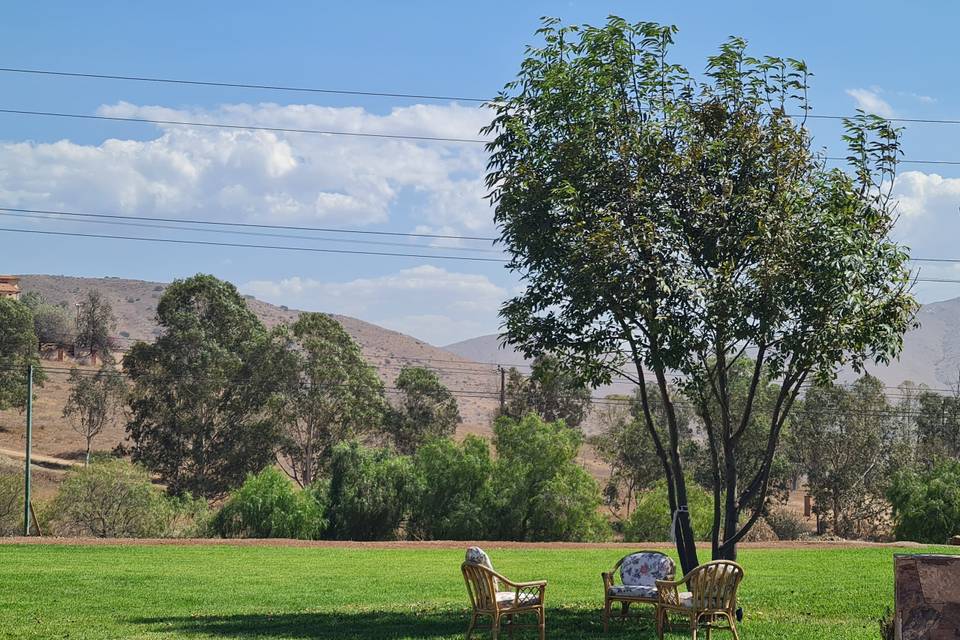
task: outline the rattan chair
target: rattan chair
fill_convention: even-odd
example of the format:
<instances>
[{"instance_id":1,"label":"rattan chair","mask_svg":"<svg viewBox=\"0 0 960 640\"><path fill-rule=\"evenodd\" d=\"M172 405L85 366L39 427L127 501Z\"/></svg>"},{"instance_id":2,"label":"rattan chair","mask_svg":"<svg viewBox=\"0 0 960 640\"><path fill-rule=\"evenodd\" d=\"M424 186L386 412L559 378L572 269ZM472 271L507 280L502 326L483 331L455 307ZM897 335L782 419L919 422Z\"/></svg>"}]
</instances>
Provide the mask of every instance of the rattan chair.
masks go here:
<instances>
[{"instance_id":1,"label":"rattan chair","mask_svg":"<svg viewBox=\"0 0 960 640\"><path fill-rule=\"evenodd\" d=\"M611 608L614 603L620 603L621 607L620 619L628 618L630 604L643 604L656 606L658 599L656 580L672 580L675 576L675 564L668 556L658 551L640 550L620 559L610 571L601 574L604 587L604 611L603 616L604 632L608 631ZM620 584L615 583L619 574Z\"/></svg>"},{"instance_id":2,"label":"rattan chair","mask_svg":"<svg viewBox=\"0 0 960 640\"><path fill-rule=\"evenodd\" d=\"M545 640L545 626L544 601L546 581L515 582L494 571L491 563L486 553L477 547L467 549L466 560L461 566L473 610L471 619L466 635L467 640L471 638L479 616L491 616L491 624L489 628L493 640L498 638L502 621L506 619L508 632L512 637L514 628L538 628L540 640ZM537 624L515 624L514 617L526 614L537 615Z\"/></svg>"},{"instance_id":3,"label":"rattan chair","mask_svg":"<svg viewBox=\"0 0 960 640\"><path fill-rule=\"evenodd\" d=\"M658 580L656 584L658 590L657 621L658 638L663 639L663 628L670 614L679 614L689 618L693 640L697 639L698 630L701 620L706 620L707 639L710 640L714 629L730 630L735 640L740 640L736 625L736 596L738 587L744 575L743 568L734 561L720 560L703 564L690 571L683 579L675 581ZM688 592L679 592L679 586L687 584ZM726 620L726 625L720 626L721 619Z\"/></svg>"}]
</instances>

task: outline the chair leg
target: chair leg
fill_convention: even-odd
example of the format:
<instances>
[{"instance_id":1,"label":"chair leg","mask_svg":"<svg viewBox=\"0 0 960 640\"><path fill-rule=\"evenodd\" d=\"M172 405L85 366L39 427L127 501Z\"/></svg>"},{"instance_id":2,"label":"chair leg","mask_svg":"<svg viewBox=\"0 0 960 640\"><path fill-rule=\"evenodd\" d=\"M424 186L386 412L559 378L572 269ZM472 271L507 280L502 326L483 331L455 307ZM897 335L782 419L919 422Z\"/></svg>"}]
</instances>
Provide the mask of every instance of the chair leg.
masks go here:
<instances>
[{"instance_id":1,"label":"chair leg","mask_svg":"<svg viewBox=\"0 0 960 640\"><path fill-rule=\"evenodd\" d=\"M542 606L538 609L539 625L539 640L545 640L545 610Z\"/></svg>"},{"instance_id":2,"label":"chair leg","mask_svg":"<svg viewBox=\"0 0 960 640\"><path fill-rule=\"evenodd\" d=\"M478 615L475 611L471 616L471 620L466 633L466 640L471 640L473 631L475 627Z\"/></svg>"},{"instance_id":3,"label":"chair leg","mask_svg":"<svg viewBox=\"0 0 960 640\"><path fill-rule=\"evenodd\" d=\"M609 599L605 599L603 617L604 629L604 633L608 632L609 621L610 609L611 604Z\"/></svg>"},{"instance_id":4,"label":"chair leg","mask_svg":"<svg viewBox=\"0 0 960 640\"><path fill-rule=\"evenodd\" d=\"M508 637L513 639L514 631L514 615L509 613L507 617L508 629Z\"/></svg>"},{"instance_id":5,"label":"chair leg","mask_svg":"<svg viewBox=\"0 0 960 640\"><path fill-rule=\"evenodd\" d=\"M663 640L664 634L664 618L666 614L665 610L658 606L655 611L656 631L657 629L658 640Z\"/></svg>"},{"instance_id":6,"label":"chair leg","mask_svg":"<svg viewBox=\"0 0 960 640\"><path fill-rule=\"evenodd\" d=\"M729 623L729 626L733 636L734 640L739 640L739 634L737 628L735 618L737 617L734 615L726 614L727 619Z\"/></svg>"},{"instance_id":7,"label":"chair leg","mask_svg":"<svg viewBox=\"0 0 960 640\"><path fill-rule=\"evenodd\" d=\"M691 626L692 640L697 640L698 634L698 628L699 616L691 616Z\"/></svg>"},{"instance_id":8,"label":"chair leg","mask_svg":"<svg viewBox=\"0 0 960 640\"><path fill-rule=\"evenodd\" d=\"M629 612L630 602L625 601L621 603L621 619L625 621L628 616Z\"/></svg>"},{"instance_id":9,"label":"chair leg","mask_svg":"<svg viewBox=\"0 0 960 640\"><path fill-rule=\"evenodd\" d=\"M491 640L497 640L499 636L500 626L500 615L497 613L493 614L493 619L491 629Z\"/></svg>"}]
</instances>

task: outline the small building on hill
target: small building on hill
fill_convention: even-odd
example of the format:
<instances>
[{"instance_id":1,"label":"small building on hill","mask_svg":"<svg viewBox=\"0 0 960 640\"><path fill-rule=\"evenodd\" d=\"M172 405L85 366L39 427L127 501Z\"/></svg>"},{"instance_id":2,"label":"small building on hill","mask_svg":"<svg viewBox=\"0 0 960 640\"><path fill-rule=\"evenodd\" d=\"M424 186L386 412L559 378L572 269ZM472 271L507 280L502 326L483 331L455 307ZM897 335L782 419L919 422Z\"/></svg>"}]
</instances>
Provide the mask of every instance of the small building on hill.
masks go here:
<instances>
[{"instance_id":1,"label":"small building on hill","mask_svg":"<svg viewBox=\"0 0 960 640\"><path fill-rule=\"evenodd\" d=\"M15 300L19 300L21 292L19 282L20 278L18 276L8 275L0 275L0 298L11 298Z\"/></svg>"}]
</instances>

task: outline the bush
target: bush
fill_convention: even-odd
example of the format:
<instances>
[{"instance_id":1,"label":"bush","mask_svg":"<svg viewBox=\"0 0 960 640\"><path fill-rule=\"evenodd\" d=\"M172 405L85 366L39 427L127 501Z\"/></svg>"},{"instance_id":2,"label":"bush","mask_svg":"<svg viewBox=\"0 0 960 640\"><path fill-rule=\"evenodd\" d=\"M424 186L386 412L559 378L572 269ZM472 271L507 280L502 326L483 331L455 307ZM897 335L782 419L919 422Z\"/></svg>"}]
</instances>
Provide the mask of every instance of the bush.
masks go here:
<instances>
[{"instance_id":1,"label":"bush","mask_svg":"<svg viewBox=\"0 0 960 640\"><path fill-rule=\"evenodd\" d=\"M673 514L670 510L666 483L662 479L651 489L643 493L637 501L637 505L630 517L624 524L624 541L660 542L669 540ZM697 540L704 541L710 539L713 522L713 496L705 489L694 482L687 480L688 505L693 529Z\"/></svg>"},{"instance_id":2,"label":"bush","mask_svg":"<svg viewBox=\"0 0 960 640\"><path fill-rule=\"evenodd\" d=\"M771 542L778 541L779 538L774 530L764 517L760 517L754 524L743 538L742 542Z\"/></svg>"},{"instance_id":3,"label":"bush","mask_svg":"<svg viewBox=\"0 0 960 640\"><path fill-rule=\"evenodd\" d=\"M209 537L214 534L212 524L213 512L204 498L193 497L188 493L180 496L167 498L167 505L168 509L166 530L163 537L182 538L198 538Z\"/></svg>"},{"instance_id":4,"label":"bush","mask_svg":"<svg viewBox=\"0 0 960 640\"><path fill-rule=\"evenodd\" d=\"M460 445L448 438L435 439L420 447L413 458L413 470L415 486L407 532L413 539L443 539L450 540L483 538L487 529L484 516L484 507L489 500L491 475L493 464L487 442L475 436L467 436Z\"/></svg>"},{"instance_id":5,"label":"bush","mask_svg":"<svg viewBox=\"0 0 960 640\"><path fill-rule=\"evenodd\" d=\"M327 496L329 519L328 536L338 539L351 540L380 540L396 538L399 527L408 512L414 490L414 480L410 458L393 455L389 450L367 448L354 441L341 443L334 448L331 458Z\"/></svg>"},{"instance_id":6,"label":"bush","mask_svg":"<svg viewBox=\"0 0 960 640\"><path fill-rule=\"evenodd\" d=\"M810 531L804 518L798 512L783 508L770 510L765 519L780 540L797 540Z\"/></svg>"},{"instance_id":7,"label":"bush","mask_svg":"<svg viewBox=\"0 0 960 640\"><path fill-rule=\"evenodd\" d=\"M23 478L20 474L4 473L0 475L0 535L18 535L23 533L23 510L24 506L23 487Z\"/></svg>"},{"instance_id":8,"label":"bush","mask_svg":"<svg viewBox=\"0 0 960 640\"><path fill-rule=\"evenodd\" d=\"M497 455L492 484L489 524L491 537L504 540L599 540L609 535L609 528L597 512L601 501L599 485L574 461L584 438L581 431L567 427L563 421L545 422L532 412L518 421L504 416L497 420L494 427L494 439Z\"/></svg>"},{"instance_id":9,"label":"bush","mask_svg":"<svg viewBox=\"0 0 960 640\"><path fill-rule=\"evenodd\" d=\"M888 493L888 498L892 507L896 539L928 543L942 544L951 536L960 532L960 461L951 460L942 462L928 469L907 469L895 475Z\"/></svg>"},{"instance_id":10,"label":"bush","mask_svg":"<svg viewBox=\"0 0 960 640\"><path fill-rule=\"evenodd\" d=\"M51 506L50 526L55 534L100 537L150 537L163 536L167 531L171 512L166 497L151 484L150 476L143 468L120 459L104 460L69 472Z\"/></svg>"},{"instance_id":11,"label":"bush","mask_svg":"<svg viewBox=\"0 0 960 640\"><path fill-rule=\"evenodd\" d=\"M213 530L222 537L319 539L325 525L323 510L311 492L298 490L283 473L274 467L269 467L255 475L249 475L243 485L232 493L213 521Z\"/></svg>"}]
</instances>

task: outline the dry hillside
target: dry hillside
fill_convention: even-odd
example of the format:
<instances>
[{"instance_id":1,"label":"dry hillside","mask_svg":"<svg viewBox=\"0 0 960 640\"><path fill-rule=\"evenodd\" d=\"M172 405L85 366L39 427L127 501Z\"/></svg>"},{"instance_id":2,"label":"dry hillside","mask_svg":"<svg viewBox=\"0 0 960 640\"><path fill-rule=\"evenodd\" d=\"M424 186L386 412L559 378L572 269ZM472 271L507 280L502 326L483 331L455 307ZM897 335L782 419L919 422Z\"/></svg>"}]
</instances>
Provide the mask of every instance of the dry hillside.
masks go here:
<instances>
[{"instance_id":1,"label":"dry hillside","mask_svg":"<svg viewBox=\"0 0 960 640\"><path fill-rule=\"evenodd\" d=\"M499 381L495 368L474 362L406 335L346 316L334 316L361 347L368 361L376 366L387 387L391 386L401 367L409 364L426 366L436 370L445 384L457 393L464 422L461 428L463 432L488 433L491 417L496 407L496 394ZM43 275L23 275L21 282L22 290L39 292L50 302L66 301L70 309L89 289L98 288L109 298L118 320L117 332L122 349L135 340L152 340L158 331L154 318L157 302L166 284L116 278L85 278ZM69 389L66 369L78 363L45 361L49 380L39 392L35 410L34 448L37 452L62 457L77 457L82 447L82 440L61 417L62 407ZM23 449L24 417L15 411L0 412L0 449ZM269 326L294 320L299 312L248 297L249 307ZM109 450L124 438L122 424L115 424L95 441L96 449Z\"/></svg>"}]
</instances>

